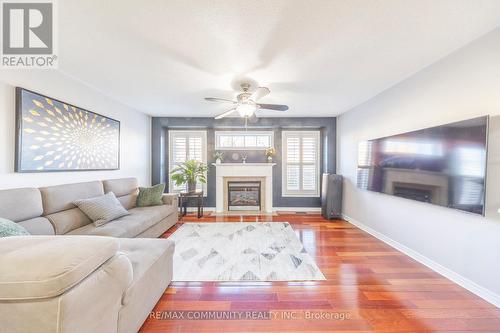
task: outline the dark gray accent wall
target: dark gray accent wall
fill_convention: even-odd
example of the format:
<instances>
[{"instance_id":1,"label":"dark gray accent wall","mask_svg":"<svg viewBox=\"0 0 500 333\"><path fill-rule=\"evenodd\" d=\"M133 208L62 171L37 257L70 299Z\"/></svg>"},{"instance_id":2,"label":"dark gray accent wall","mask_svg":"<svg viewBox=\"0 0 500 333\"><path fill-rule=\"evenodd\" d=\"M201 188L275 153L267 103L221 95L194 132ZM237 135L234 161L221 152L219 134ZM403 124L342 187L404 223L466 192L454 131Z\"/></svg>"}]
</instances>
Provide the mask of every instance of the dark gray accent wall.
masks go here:
<instances>
[{"instance_id":1,"label":"dark gray accent wall","mask_svg":"<svg viewBox=\"0 0 500 333\"><path fill-rule=\"evenodd\" d=\"M320 207L320 198L304 197L282 197L282 158L281 154L282 146L281 138L283 130L321 130L321 153L320 174L325 172L336 173L336 117L308 117L294 118L257 118L248 123L248 131L255 130L261 131L268 130L274 130L274 145L278 153L274 158L275 164L273 174L273 207ZM204 206L215 207L216 190L215 185L216 168L211 164L215 162L213 155L215 148L215 131L230 130L244 130L244 120L240 118L225 118L218 121L212 118L152 117L152 184L166 183L168 188L168 130L194 130L198 129L207 131L207 160L209 168L207 183L207 195ZM236 162L231 159L232 152L240 153L244 152L248 154L247 162L266 162L263 151L236 151L225 151L225 162Z\"/></svg>"}]
</instances>

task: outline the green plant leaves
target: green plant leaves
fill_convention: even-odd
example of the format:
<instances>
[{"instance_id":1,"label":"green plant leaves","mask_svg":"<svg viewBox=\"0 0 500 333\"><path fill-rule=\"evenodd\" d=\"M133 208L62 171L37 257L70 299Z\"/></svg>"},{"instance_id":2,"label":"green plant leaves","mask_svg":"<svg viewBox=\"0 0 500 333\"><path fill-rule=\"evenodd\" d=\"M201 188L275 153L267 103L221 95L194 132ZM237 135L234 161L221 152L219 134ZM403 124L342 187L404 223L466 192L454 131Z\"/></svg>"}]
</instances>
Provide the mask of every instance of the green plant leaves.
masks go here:
<instances>
[{"instance_id":1,"label":"green plant leaves","mask_svg":"<svg viewBox=\"0 0 500 333\"><path fill-rule=\"evenodd\" d=\"M188 183L195 183L198 181L204 184L206 183L206 174L208 170L207 165L201 162L194 160L188 160L178 166L171 171L171 178L175 183L178 186Z\"/></svg>"}]
</instances>

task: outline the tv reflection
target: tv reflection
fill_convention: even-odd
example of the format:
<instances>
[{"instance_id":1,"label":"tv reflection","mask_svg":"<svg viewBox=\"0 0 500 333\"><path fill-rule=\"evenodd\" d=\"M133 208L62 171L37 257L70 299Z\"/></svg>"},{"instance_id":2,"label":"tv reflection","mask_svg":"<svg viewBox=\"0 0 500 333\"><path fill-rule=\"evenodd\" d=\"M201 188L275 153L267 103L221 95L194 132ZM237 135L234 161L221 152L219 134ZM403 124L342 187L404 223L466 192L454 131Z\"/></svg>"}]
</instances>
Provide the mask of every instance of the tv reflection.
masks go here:
<instances>
[{"instance_id":1,"label":"tv reflection","mask_svg":"<svg viewBox=\"0 0 500 333\"><path fill-rule=\"evenodd\" d=\"M405 198L484 215L487 148L487 139L488 117L482 117L445 125L383 138L361 142L358 151L358 166L357 183L360 188Z\"/></svg>"}]
</instances>

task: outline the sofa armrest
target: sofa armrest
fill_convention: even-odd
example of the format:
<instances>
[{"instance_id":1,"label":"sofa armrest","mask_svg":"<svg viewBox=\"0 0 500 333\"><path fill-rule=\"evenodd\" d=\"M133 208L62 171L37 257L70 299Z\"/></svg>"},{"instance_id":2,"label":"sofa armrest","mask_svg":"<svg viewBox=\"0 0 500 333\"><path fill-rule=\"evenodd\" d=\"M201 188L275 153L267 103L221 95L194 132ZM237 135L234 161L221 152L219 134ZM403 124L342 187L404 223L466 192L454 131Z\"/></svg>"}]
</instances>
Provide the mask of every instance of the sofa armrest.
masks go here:
<instances>
[{"instance_id":1,"label":"sofa armrest","mask_svg":"<svg viewBox=\"0 0 500 333\"><path fill-rule=\"evenodd\" d=\"M178 206L178 194L174 194L170 193L168 194L164 194L162 199L164 204L167 205L172 205L176 207Z\"/></svg>"},{"instance_id":2,"label":"sofa armrest","mask_svg":"<svg viewBox=\"0 0 500 333\"><path fill-rule=\"evenodd\" d=\"M116 254L119 248L119 243L117 239L109 237L87 236L20 236L16 237L8 237L0 243L0 268L0 300L21 300L51 298L61 295L72 288L90 275Z\"/></svg>"},{"instance_id":3,"label":"sofa armrest","mask_svg":"<svg viewBox=\"0 0 500 333\"><path fill-rule=\"evenodd\" d=\"M122 299L127 289L131 286L133 279L133 267L131 262L125 254L118 252L116 254L100 266L87 277L74 286L58 296L40 299L0 300L0 319L1 325L0 332L56 332L63 333L86 332L119 332L117 318L122 307ZM53 259L52 264L58 261ZM58 238L67 236L54 236Z\"/></svg>"}]
</instances>

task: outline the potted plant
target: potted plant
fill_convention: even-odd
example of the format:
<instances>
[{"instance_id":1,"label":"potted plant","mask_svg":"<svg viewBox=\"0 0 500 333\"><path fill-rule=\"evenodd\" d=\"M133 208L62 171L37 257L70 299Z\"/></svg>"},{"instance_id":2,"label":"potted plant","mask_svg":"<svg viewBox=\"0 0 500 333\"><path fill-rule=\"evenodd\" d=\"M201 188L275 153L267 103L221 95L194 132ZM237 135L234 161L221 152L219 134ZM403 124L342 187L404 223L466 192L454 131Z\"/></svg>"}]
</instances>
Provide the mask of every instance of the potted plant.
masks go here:
<instances>
[{"instance_id":1,"label":"potted plant","mask_svg":"<svg viewBox=\"0 0 500 333\"><path fill-rule=\"evenodd\" d=\"M206 182L206 174L208 169L206 164L199 162L195 160L188 160L175 168L171 172L171 178L177 186L180 186L186 184L188 185L188 192L192 193L196 191L197 180L204 185Z\"/></svg>"},{"instance_id":2,"label":"potted plant","mask_svg":"<svg viewBox=\"0 0 500 333\"><path fill-rule=\"evenodd\" d=\"M268 162L271 163L273 160L273 156L277 155L276 154L276 151L274 147L270 147L265 150L265 154L267 157Z\"/></svg>"},{"instance_id":3,"label":"potted plant","mask_svg":"<svg viewBox=\"0 0 500 333\"><path fill-rule=\"evenodd\" d=\"M214 153L214 157L216 161L216 164L221 164L224 157L224 152L218 151L217 151Z\"/></svg>"}]
</instances>

